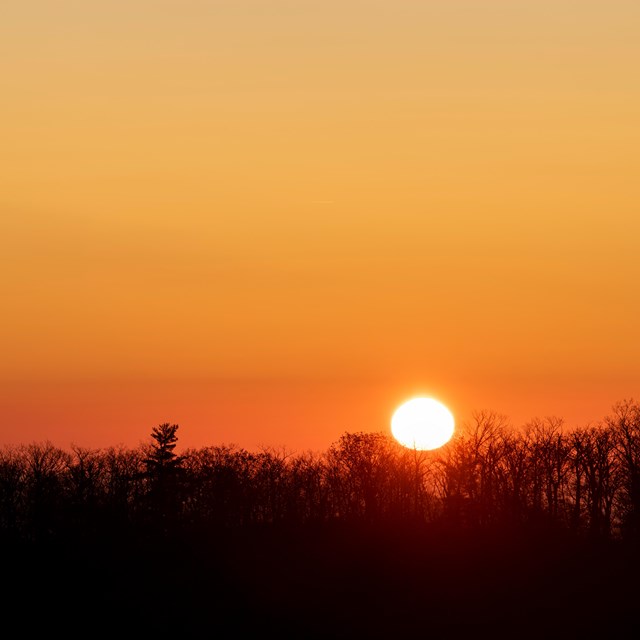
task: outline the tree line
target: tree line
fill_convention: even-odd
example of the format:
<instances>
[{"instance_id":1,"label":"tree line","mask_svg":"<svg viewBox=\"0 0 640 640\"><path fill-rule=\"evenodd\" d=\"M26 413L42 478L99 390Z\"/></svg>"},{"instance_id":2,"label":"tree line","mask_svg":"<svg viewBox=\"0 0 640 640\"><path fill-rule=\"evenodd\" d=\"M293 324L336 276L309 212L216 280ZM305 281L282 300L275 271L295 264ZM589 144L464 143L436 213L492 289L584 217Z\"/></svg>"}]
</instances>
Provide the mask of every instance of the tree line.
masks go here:
<instances>
[{"instance_id":1,"label":"tree line","mask_svg":"<svg viewBox=\"0 0 640 640\"><path fill-rule=\"evenodd\" d=\"M45 441L0 449L0 534L4 540L36 541L57 538L121 534L128 531L225 531L278 524L295 526L336 522L374 524L409 522L471 529L548 528L599 540L640 540L640 404L627 399L614 405L610 414L598 424L569 429L559 418L534 419L516 430L502 414L482 410L458 430L450 442L437 451L416 451L401 446L385 433L346 433L323 453L296 453L281 449L247 450L238 446L223 444L176 452L179 424L163 423L152 429L150 442L132 449L122 446L94 449L73 446L67 451Z\"/></svg>"}]
</instances>

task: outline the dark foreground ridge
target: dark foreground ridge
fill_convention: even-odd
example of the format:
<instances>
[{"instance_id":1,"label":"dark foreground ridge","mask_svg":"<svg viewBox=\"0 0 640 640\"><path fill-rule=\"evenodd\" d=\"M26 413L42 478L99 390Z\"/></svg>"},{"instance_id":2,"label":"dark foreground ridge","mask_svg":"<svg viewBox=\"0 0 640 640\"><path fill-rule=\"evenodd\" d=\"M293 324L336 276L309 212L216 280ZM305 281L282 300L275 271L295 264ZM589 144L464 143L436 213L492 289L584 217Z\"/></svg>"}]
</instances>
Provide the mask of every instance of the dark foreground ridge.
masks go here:
<instances>
[{"instance_id":1,"label":"dark foreground ridge","mask_svg":"<svg viewBox=\"0 0 640 640\"><path fill-rule=\"evenodd\" d=\"M389 523L388 527L329 525L290 528L272 525L228 534L117 538L99 537L90 543L64 542L36 547L12 548L4 564L5 612L25 612L19 624L25 636L60 631L67 637L88 637L102 634L154 636L240 638L276 634L282 638L420 638L485 637L524 638L632 637L630 631L640 631L638 623L638 554L617 544L580 543L560 535L495 532L454 532L416 525Z\"/></svg>"}]
</instances>

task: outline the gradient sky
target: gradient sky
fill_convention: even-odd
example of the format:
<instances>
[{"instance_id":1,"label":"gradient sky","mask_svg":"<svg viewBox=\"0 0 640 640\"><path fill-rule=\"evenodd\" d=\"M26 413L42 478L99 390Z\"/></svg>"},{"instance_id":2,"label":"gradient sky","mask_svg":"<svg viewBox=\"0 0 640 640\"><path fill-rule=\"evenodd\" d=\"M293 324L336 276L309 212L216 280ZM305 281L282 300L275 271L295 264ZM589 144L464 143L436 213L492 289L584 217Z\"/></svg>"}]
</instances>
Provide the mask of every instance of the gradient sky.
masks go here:
<instances>
[{"instance_id":1,"label":"gradient sky","mask_svg":"<svg viewBox=\"0 0 640 640\"><path fill-rule=\"evenodd\" d=\"M640 5L637 1L383 0L3 0L0 12L0 296L0 444L50 440L61 446L138 445L159 422L177 422L184 447L221 443L323 450L347 431L387 431L394 407L414 394L432 395L447 403L460 423L482 408L504 413L518 425L535 416L560 416L570 425L599 421L616 401L640 395L639 197L640 141Z\"/></svg>"}]
</instances>

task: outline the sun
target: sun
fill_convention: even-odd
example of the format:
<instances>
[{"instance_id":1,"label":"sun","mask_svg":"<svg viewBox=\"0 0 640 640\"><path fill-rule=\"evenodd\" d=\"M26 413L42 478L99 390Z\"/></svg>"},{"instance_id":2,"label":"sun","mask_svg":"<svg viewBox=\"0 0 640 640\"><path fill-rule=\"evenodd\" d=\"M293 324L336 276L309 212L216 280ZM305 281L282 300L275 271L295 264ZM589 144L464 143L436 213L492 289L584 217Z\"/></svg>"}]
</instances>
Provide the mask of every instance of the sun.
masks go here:
<instances>
[{"instance_id":1,"label":"sun","mask_svg":"<svg viewBox=\"0 0 640 640\"><path fill-rule=\"evenodd\" d=\"M406 447L419 450L431 450L443 446L453 436L455 425L454 417L447 407L435 399L424 397L417 397L403 403L394 413L391 420L391 431L395 439L401 444Z\"/></svg>"}]
</instances>

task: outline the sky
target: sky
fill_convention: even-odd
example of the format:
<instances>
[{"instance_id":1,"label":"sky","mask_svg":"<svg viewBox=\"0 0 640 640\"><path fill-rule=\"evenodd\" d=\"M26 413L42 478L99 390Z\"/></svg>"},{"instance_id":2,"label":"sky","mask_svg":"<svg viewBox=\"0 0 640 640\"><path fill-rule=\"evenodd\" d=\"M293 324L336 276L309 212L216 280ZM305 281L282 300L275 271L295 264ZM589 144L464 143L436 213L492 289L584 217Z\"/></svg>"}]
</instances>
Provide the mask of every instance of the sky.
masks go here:
<instances>
[{"instance_id":1,"label":"sky","mask_svg":"<svg viewBox=\"0 0 640 640\"><path fill-rule=\"evenodd\" d=\"M183 448L225 444L323 451L346 432L388 431L392 411L408 397L427 394L447 404L460 424L482 409L502 413L517 427L536 417L559 416L571 427L597 423L621 400L640 396L639 296L640 84L635 80L640 61L640 5L634 0L341 0L4 0L0 9L0 298L0 445L48 440L62 447L138 446L162 422L178 423Z\"/></svg>"}]
</instances>

